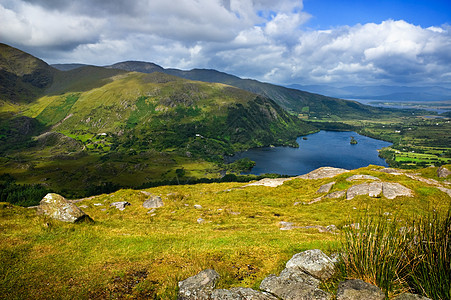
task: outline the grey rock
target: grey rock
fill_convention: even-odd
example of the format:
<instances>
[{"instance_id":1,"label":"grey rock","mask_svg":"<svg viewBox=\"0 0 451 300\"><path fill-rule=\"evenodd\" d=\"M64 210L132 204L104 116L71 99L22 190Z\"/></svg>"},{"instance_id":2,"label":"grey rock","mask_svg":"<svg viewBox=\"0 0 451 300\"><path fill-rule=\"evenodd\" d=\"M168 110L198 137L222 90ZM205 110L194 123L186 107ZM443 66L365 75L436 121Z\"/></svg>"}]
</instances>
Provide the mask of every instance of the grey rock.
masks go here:
<instances>
[{"instance_id":1,"label":"grey rock","mask_svg":"<svg viewBox=\"0 0 451 300\"><path fill-rule=\"evenodd\" d=\"M179 291L177 300L200 300L209 299L215 287L216 283L220 276L215 270L210 269L206 269L197 274L182 281L178 282Z\"/></svg>"},{"instance_id":2,"label":"grey rock","mask_svg":"<svg viewBox=\"0 0 451 300\"><path fill-rule=\"evenodd\" d=\"M346 179L347 181L364 180L379 180L379 178L370 175L366 175L359 174L351 176Z\"/></svg>"},{"instance_id":3,"label":"grey rock","mask_svg":"<svg viewBox=\"0 0 451 300\"><path fill-rule=\"evenodd\" d=\"M213 291L211 295L211 300L277 300L277 298L267 293L254 290L250 288L236 287L238 288L233 288L229 290L223 289L218 289Z\"/></svg>"},{"instance_id":4,"label":"grey rock","mask_svg":"<svg viewBox=\"0 0 451 300\"><path fill-rule=\"evenodd\" d=\"M197 204L193 206L195 207L193 208L198 209L202 209L202 206L198 204Z\"/></svg>"},{"instance_id":5,"label":"grey rock","mask_svg":"<svg viewBox=\"0 0 451 300\"><path fill-rule=\"evenodd\" d=\"M380 182L370 182L368 186L368 195L371 197L379 197L383 191L383 187L384 183Z\"/></svg>"},{"instance_id":6,"label":"grey rock","mask_svg":"<svg viewBox=\"0 0 451 300\"><path fill-rule=\"evenodd\" d=\"M74 204L70 202L62 196L58 194L52 193L48 193L40 202L40 204L37 208L37 213L46 215L58 220L66 222L74 223L84 221L92 221L92 219L78 207Z\"/></svg>"},{"instance_id":7,"label":"grey rock","mask_svg":"<svg viewBox=\"0 0 451 300\"><path fill-rule=\"evenodd\" d=\"M391 199L393 199L399 196L409 196L409 197L413 196L413 194L411 190L405 187L398 183L383 182L383 194L386 198Z\"/></svg>"},{"instance_id":8,"label":"grey rock","mask_svg":"<svg viewBox=\"0 0 451 300\"><path fill-rule=\"evenodd\" d=\"M381 289L375 286L365 282L359 279L350 279L352 280L347 280L340 283L337 292L337 300L359 300L363 299L368 300L381 300L385 299L385 296Z\"/></svg>"},{"instance_id":9,"label":"grey rock","mask_svg":"<svg viewBox=\"0 0 451 300\"><path fill-rule=\"evenodd\" d=\"M342 191L336 191L331 193L327 195L326 194L326 198L335 199L341 198L345 196L346 195L346 191L344 190L340 190Z\"/></svg>"},{"instance_id":10,"label":"grey rock","mask_svg":"<svg viewBox=\"0 0 451 300\"><path fill-rule=\"evenodd\" d=\"M271 275L264 279L259 288L276 296L283 300L293 300L328 299L332 299L332 295L322 290L317 288L319 281L315 281L316 279L309 275L299 270L288 270L286 275L282 272L280 276ZM304 275L298 276L292 272L302 273ZM315 284L308 284L312 282Z\"/></svg>"},{"instance_id":11,"label":"grey rock","mask_svg":"<svg viewBox=\"0 0 451 300\"><path fill-rule=\"evenodd\" d=\"M147 200L143 201L145 202L141 205L145 208L150 209L162 207L164 206L164 204L160 196L150 195L150 196Z\"/></svg>"},{"instance_id":12,"label":"grey rock","mask_svg":"<svg viewBox=\"0 0 451 300\"><path fill-rule=\"evenodd\" d=\"M297 178L310 179L316 179L331 178L343 173L349 172L349 170L339 168L327 167L321 167L307 174L299 176L297 176Z\"/></svg>"},{"instance_id":13,"label":"grey rock","mask_svg":"<svg viewBox=\"0 0 451 300\"><path fill-rule=\"evenodd\" d=\"M125 201L121 201L117 202L114 202L110 204L110 207L114 207L121 211L123 211L126 207L127 206L132 205L129 202Z\"/></svg>"},{"instance_id":14,"label":"grey rock","mask_svg":"<svg viewBox=\"0 0 451 300\"><path fill-rule=\"evenodd\" d=\"M445 178L451 175L451 171L446 168L447 167L442 166L437 169L437 176L440 178Z\"/></svg>"},{"instance_id":15,"label":"grey rock","mask_svg":"<svg viewBox=\"0 0 451 300\"><path fill-rule=\"evenodd\" d=\"M432 300L432 299L416 294L406 293L404 293L392 299L395 300Z\"/></svg>"},{"instance_id":16,"label":"grey rock","mask_svg":"<svg viewBox=\"0 0 451 300\"><path fill-rule=\"evenodd\" d=\"M292 180L294 178L275 178L273 179L269 178L265 178L258 181L245 185L244 187L253 186L262 186L273 187L277 187L281 185L286 181Z\"/></svg>"},{"instance_id":17,"label":"grey rock","mask_svg":"<svg viewBox=\"0 0 451 300\"><path fill-rule=\"evenodd\" d=\"M291 230L297 228L294 224L290 222L281 221L279 222L280 228L280 230Z\"/></svg>"},{"instance_id":18,"label":"grey rock","mask_svg":"<svg viewBox=\"0 0 451 300\"><path fill-rule=\"evenodd\" d=\"M326 280L330 278L335 272L333 263L330 258L326 255L318 249L309 250L295 254L286 264L286 268L295 268L303 271L309 274L318 279L322 280Z\"/></svg>"},{"instance_id":19,"label":"grey rock","mask_svg":"<svg viewBox=\"0 0 451 300\"><path fill-rule=\"evenodd\" d=\"M390 168L385 168L383 169L378 169L374 171L376 171L385 173L395 175L401 175L404 173L401 171L396 169Z\"/></svg>"},{"instance_id":20,"label":"grey rock","mask_svg":"<svg viewBox=\"0 0 451 300\"><path fill-rule=\"evenodd\" d=\"M205 222L206 221L202 218L198 218L197 221L197 223L201 224Z\"/></svg>"},{"instance_id":21,"label":"grey rock","mask_svg":"<svg viewBox=\"0 0 451 300\"><path fill-rule=\"evenodd\" d=\"M316 193L329 193L330 190L335 183L334 181L323 185L318 189Z\"/></svg>"}]
</instances>

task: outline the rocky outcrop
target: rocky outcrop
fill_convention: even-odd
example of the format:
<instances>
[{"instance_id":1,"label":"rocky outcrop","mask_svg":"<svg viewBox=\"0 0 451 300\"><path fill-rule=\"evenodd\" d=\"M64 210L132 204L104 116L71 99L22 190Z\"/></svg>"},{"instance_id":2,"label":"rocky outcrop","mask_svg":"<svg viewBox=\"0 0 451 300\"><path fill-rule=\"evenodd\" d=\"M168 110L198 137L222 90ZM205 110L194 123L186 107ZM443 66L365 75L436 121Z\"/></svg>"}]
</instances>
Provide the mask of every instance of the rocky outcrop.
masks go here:
<instances>
[{"instance_id":1,"label":"rocky outcrop","mask_svg":"<svg viewBox=\"0 0 451 300\"><path fill-rule=\"evenodd\" d=\"M254 290L250 288L236 287L238 288L233 288L229 290L223 289L218 289L213 291L210 299L213 300L277 300L277 298L267 293L262 292Z\"/></svg>"},{"instance_id":2,"label":"rocky outcrop","mask_svg":"<svg viewBox=\"0 0 451 300\"><path fill-rule=\"evenodd\" d=\"M269 178L265 178L258 181L245 185L244 187L253 186L259 186L276 187L281 185L286 181L294 179L292 178L275 178L273 179Z\"/></svg>"},{"instance_id":3,"label":"rocky outcrop","mask_svg":"<svg viewBox=\"0 0 451 300\"><path fill-rule=\"evenodd\" d=\"M346 179L347 181L364 180L381 180L378 178L370 175L366 175L359 174L351 176Z\"/></svg>"},{"instance_id":4,"label":"rocky outcrop","mask_svg":"<svg viewBox=\"0 0 451 300\"><path fill-rule=\"evenodd\" d=\"M437 169L437 176L440 178L446 178L451 175L451 171L446 168L447 167L442 166Z\"/></svg>"},{"instance_id":5,"label":"rocky outcrop","mask_svg":"<svg viewBox=\"0 0 451 300\"><path fill-rule=\"evenodd\" d=\"M220 276L215 270L210 269L206 269L197 274L182 281L178 283L179 289L178 300L196 300L209 299L215 287L216 283Z\"/></svg>"},{"instance_id":6,"label":"rocky outcrop","mask_svg":"<svg viewBox=\"0 0 451 300\"><path fill-rule=\"evenodd\" d=\"M381 290L381 289L375 286L365 282L359 279L351 279L340 283L337 292L337 300L359 300L363 299L368 300L381 300L385 299L385 294Z\"/></svg>"},{"instance_id":7,"label":"rocky outcrop","mask_svg":"<svg viewBox=\"0 0 451 300\"><path fill-rule=\"evenodd\" d=\"M330 258L318 249L308 250L294 255L286 264L286 268L291 268L300 270L312 276L321 280L326 280L330 278L334 273L334 265Z\"/></svg>"},{"instance_id":8,"label":"rocky outcrop","mask_svg":"<svg viewBox=\"0 0 451 300\"><path fill-rule=\"evenodd\" d=\"M321 167L307 174L299 176L296 178L311 179L317 179L330 178L334 177L343 173L349 172L349 170L339 168L327 167Z\"/></svg>"},{"instance_id":9,"label":"rocky outcrop","mask_svg":"<svg viewBox=\"0 0 451 300\"><path fill-rule=\"evenodd\" d=\"M389 199L393 199L399 196L409 196L409 197L413 196L413 192L409 189L405 187L398 183L384 182L371 182L352 186L347 190L346 195L347 200L350 200L359 195L367 195L371 197L378 197L382 194Z\"/></svg>"},{"instance_id":10,"label":"rocky outcrop","mask_svg":"<svg viewBox=\"0 0 451 300\"><path fill-rule=\"evenodd\" d=\"M145 208L150 209L162 207L164 206L164 204L160 196L158 196L150 194L148 199L146 199L142 205Z\"/></svg>"},{"instance_id":11,"label":"rocky outcrop","mask_svg":"<svg viewBox=\"0 0 451 300\"><path fill-rule=\"evenodd\" d=\"M402 294L392 299L395 300L433 300L431 299L420 295L408 293L404 293L406 294Z\"/></svg>"},{"instance_id":12,"label":"rocky outcrop","mask_svg":"<svg viewBox=\"0 0 451 300\"><path fill-rule=\"evenodd\" d=\"M129 202L125 201L121 201L117 202L114 202L110 204L110 207L115 207L117 209L121 211L123 211L126 207L132 205Z\"/></svg>"},{"instance_id":13,"label":"rocky outcrop","mask_svg":"<svg viewBox=\"0 0 451 300\"><path fill-rule=\"evenodd\" d=\"M40 204L37 208L38 214L43 214L51 217L58 220L66 222L74 223L84 221L91 221L93 220L78 207L74 204L65 199L64 197L58 194L52 193L48 193L40 202Z\"/></svg>"},{"instance_id":14,"label":"rocky outcrop","mask_svg":"<svg viewBox=\"0 0 451 300\"><path fill-rule=\"evenodd\" d=\"M332 187L336 182L334 181L323 185L318 189L316 193L328 193Z\"/></svg>"}]
</instances>

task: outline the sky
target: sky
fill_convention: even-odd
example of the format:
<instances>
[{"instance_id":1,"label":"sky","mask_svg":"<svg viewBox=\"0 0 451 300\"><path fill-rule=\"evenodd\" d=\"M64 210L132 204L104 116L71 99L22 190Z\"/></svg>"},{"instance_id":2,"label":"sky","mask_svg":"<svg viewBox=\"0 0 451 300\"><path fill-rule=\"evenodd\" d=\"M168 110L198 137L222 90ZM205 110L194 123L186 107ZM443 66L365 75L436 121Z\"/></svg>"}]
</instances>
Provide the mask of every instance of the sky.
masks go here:
<instances>
[{"instance_id":1,"label":"sky","mask_svg":"<svg viewBox=\"0 0 451 300\"><path fill-rule=\"evenodd\" d=\"M118 0L0 0L0 42L16 47L50 63L81 63L99 65L107 65L122 61L135 60L152 62L167 68L189 69L196 68L210 68L247 78L284 85L295 84L308 85L315 84L336 86L357 85L451 86L451 0L402 1L398 0L359 1L344 0Z\"/></svg>"}]
</instances>

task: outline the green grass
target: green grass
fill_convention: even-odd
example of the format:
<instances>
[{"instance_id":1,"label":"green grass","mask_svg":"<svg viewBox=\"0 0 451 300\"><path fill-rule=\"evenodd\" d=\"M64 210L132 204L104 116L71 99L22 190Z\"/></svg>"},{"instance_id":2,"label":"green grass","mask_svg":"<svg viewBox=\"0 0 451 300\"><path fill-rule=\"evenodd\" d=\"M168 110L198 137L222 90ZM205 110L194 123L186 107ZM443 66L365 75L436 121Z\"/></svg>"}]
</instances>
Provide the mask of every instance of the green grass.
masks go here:
<instances>
[{"instance_id":1,"label":"green grass","mask_svg":"<svg viewBox=\"0 0 451 300\"><path fill-rule=\"evenodd\" d=\"M95 224L67 224L36 215L33 209L22 208L5 204L0 205L0 293L9 299L30 298L94 298L123 297L170 299L176 299L177 282L195 274L205 268L214 268L222 275L217 287L246 286L256 288L266 276L280 272L293 254L308 249L318 248L328 253L340 251L340 235L319 232L314 229L297 229L289 231L280 231L279 221L292 222L299 226L335 224L339 229L363 215L373 216L381 212L396 214L404 220L413 215L426 215L432 208L442 211L448 207L451 201L448 195L424 184L403 176L372 172L373 165L333 179L312 180L298 179L292 180L277 188L261 187L241 188L245 183L222 183L155 187L145 190L162 197L165 206L151 213L141 205L147 197L138 190L121 190L111 194L105 194L77 203L88 207L82 209L95 220ZM311 205L293 205L297 202L308 202L317 197L316 191L322 185L330 181L345 182L345 178L357 173L376 175L385 181L396 181L414 190L415 197L401 197L391 200L382 197L377 199L361 196L351 200L337 199L326 199ZM123 212L108 205L117 201L127 201L131 203ZM201 224L196 223L200 217L206 221ZM195 209L194 204L200 204L203 209Z\"/></svg>"}]
</instances>

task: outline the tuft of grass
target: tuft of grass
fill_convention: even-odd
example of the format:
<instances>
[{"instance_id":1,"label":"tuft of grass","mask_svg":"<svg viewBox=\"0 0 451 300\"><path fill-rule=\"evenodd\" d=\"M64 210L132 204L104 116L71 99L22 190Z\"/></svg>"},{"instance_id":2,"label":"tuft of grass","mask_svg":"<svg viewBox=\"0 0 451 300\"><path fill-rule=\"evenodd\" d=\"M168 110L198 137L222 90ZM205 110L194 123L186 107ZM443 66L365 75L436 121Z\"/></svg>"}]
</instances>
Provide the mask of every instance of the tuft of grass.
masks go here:
<instances>
[{"instance_id":1,"label":"tuft of grass","mask_svg":"<svg viewBox=\"0 0 451 300\"><path fill-rule=\"evenodd\" d=\"M343 253L343 261L346 267L346 272L348 277L358 278L379 286L387 296L393 296L408 291L412 291L434 299L450 299L451 250L450 238L451 222L451 208L445 215L434 211L424 216L417 216L414 220L402 221L396 218L388 219L382 215L361 218L358 222L359 226L344 228Z\"/></svg>"}]
</instances>

